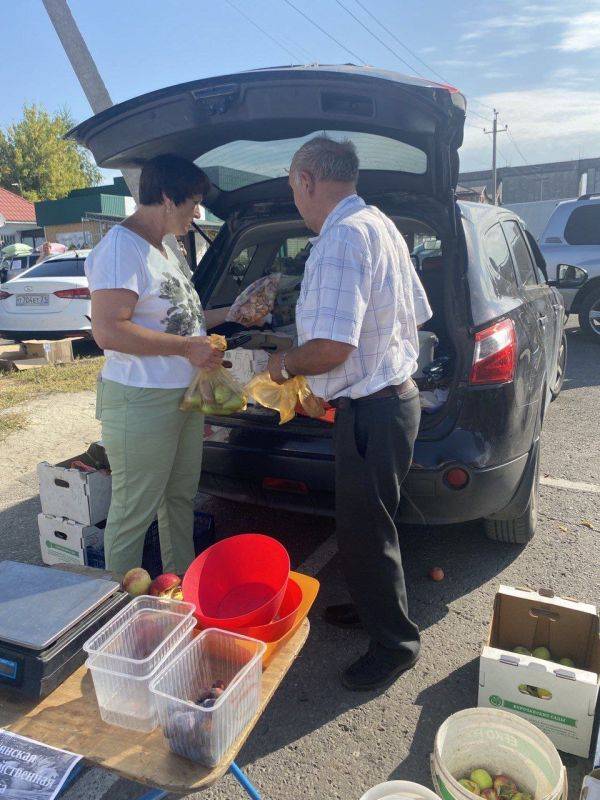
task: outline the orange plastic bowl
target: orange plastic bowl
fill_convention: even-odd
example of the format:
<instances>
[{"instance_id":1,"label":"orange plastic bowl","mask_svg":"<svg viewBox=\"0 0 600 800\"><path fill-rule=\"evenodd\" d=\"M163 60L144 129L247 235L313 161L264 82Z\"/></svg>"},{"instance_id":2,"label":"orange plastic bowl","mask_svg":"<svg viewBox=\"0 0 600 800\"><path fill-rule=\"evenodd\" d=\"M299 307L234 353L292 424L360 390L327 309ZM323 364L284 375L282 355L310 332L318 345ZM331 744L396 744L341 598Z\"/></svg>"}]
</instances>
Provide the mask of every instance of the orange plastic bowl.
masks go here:
<instances>
[{"instance_id":1,"label":"orange plastic bowl","mask_svg":"<svg viewBox=\"0 0 600 800\"><path fill-rule=\"evenodd\" d=\"M240 634L266 642L273 642L283 637L293 626L302 602L303 595L301 587L296 581L291 573L278 615L272 622L262 625L245 627L238 630Z\"/></svg>"},{"instance_id":2,"label":"orange plastic bowl","mask_svg":"<svg viewBox=\"0 0 600 800\"><path fill-rule=\"evenodd\" d=\"M206 550L192 562L184 577L182 586L184 598L196 606L196 616L202 627L215 627L238 631L243 628L268 624L273 620L279 611L287 588L290 568L289 556L284 546L276 540L263 534L247 533L223 539Z\"/></svg>"}]
</instances>

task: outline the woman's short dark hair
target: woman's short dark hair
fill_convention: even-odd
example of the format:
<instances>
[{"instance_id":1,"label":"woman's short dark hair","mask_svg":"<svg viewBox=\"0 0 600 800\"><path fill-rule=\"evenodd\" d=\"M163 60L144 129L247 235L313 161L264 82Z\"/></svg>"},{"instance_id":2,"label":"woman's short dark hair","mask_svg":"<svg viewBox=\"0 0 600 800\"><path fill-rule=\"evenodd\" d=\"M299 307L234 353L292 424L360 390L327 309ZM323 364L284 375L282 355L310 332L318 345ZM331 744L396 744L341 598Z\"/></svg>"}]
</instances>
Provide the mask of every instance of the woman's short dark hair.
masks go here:
<instances>
[{"instance_id":1,"label":"woman's short dark hair","mask_svg":"<svg viewBox=\"0 0 600 800\"><path fill-rule=\"evenodd\" d=\"M178 206L195 195L205 198L210 189L210 181L205 173L191 161L176 155L164 154L152 158L143 165L141 172L139 188L139 200L142 205L154 205L164 203L163 194Z\"/></svg>"}]
</instances>

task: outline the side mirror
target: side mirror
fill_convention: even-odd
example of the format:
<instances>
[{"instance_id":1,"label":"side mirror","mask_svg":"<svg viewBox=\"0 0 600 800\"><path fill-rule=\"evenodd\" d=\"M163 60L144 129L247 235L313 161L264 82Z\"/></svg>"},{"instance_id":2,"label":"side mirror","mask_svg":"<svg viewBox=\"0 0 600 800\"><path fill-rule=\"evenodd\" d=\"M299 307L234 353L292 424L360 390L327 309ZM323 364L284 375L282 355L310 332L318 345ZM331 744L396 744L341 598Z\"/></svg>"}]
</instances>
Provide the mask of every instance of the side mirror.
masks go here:
<instances>
[{"instance_id":1,"label":"side mirror","mask_svg":"<svg viewBox=\"0 0 600 800\"><path fill-rule=\"evenodd\" d=\"M588 279L588 274L586 270L576 266L564 264L557 265L557 275L556 280L549 283L560 289L577 288L581 287Z\"/></svg>"}]
</instances>

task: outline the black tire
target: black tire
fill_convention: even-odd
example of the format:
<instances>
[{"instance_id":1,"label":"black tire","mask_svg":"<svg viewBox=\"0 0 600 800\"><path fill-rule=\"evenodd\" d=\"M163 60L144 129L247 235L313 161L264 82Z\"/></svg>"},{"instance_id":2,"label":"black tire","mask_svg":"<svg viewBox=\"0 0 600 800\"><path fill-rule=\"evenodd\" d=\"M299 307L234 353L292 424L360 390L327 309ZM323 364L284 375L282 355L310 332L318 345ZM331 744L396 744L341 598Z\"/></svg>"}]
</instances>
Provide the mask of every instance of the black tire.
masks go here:
<instances>
[{"instance_id":1,"label":"black tire","mask_svg":"<svg viewBox=\"0 0 600 800\"><path fill-rule=\"evenodd\" d=\"M580 328L587 338L600 343L600 316L595 318L591 315L595 313L600 315L600 287L596 287L583 298L579 311L578 316Z\"/></svg>"},{"instance_id":2,"label":"black tire","mask_svg":"<svg viewBox=\"0 0 600 800\"><path fill-rule=\"evenodd\" d=\"M539 447L536 454L536 462L530 478L529 500L525 511L520 515L512 519L484 519L484 528L487 539L507 544L526 544L532 539L536 532L538 517L539 493Z\"/></svg>"},{"instance_id":3,"label":"black tire","mask_svg":"<svg viewBox=\"0 0 600 800\"><path fill-rule=\"evenodd\" d=\"M566 333L563 331L561 339L557 361L557 370L554 384L550 386L551 400L554 401L559 395L563 386L565 375L567 359L567 340Z\"/></svg>"}]
</instances>

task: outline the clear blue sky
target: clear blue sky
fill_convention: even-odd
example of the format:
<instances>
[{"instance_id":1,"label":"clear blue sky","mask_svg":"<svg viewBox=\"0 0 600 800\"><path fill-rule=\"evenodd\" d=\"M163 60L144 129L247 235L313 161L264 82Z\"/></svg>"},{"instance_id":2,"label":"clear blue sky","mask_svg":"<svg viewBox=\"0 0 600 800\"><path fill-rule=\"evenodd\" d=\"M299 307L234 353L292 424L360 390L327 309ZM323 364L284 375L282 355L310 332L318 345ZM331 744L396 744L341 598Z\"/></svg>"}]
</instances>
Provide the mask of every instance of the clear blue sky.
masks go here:
<instances>
[{"instance_id":1,"label":"clear blue sky","mask_svg":"<svg viewBox=\"0 0 600 800\"><path fill-rule=\"evenodd\" d=\"M413 57L354 0L339 0L396 53L377 41L334 0L293 0L294 4L367 63L403 72L411 72L401 58L429 78L434 70L463 91L471 104L461 165L468 169L486 168L490 160L490 139L480 130L489 124L490 106L496 106L512 134L499 137L499 165L600 156L600 0L506 0L502 2L462 0L361 0L362 5L427 64L428 68ZM357 60L306 21L283 0L230 0L282 44L277 44L254 27L225 0L210 3L191 0L70 0L71 8L115 103L157 88L197 78L257 67L306 62L338 63ZM40 0L4 1L2 12L2 45L0 53L0 129L19 119L23 103L38 102L53 111L66 104L77 121L90 116L90 110Z\"/></svg>"}]
</instances>

